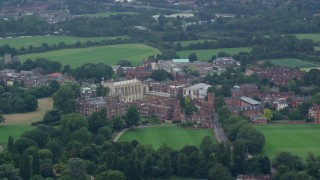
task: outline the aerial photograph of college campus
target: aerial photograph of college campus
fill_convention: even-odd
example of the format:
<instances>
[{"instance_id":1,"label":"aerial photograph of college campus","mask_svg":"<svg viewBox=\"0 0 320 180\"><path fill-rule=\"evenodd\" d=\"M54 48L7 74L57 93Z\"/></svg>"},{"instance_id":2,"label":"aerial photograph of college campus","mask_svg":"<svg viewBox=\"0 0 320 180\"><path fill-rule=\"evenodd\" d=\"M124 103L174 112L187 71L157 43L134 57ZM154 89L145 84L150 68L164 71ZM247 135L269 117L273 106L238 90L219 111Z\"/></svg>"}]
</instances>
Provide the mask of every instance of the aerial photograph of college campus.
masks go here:
<instances>
[{"instance_id":1,"label":"aerial photograph of college campus","mask_svg":"<svg viewBox=\"0 0 320 180\"><path fill-rule=\"evenodd\" d=\"M218 180L320 180L320 0L0 0L0 180Z\"/></svg>"}]
</instances>

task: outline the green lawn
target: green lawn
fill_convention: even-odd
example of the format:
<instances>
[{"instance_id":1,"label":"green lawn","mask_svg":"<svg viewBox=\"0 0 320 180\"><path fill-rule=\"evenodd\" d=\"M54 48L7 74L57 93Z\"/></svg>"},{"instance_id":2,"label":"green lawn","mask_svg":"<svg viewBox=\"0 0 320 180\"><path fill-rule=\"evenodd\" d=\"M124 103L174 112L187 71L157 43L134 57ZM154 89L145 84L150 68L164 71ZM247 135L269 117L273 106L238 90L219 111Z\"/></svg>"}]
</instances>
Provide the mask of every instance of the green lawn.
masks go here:
<instances>
[{"instance_id":1,"label":"green lawn","mask_svg":"<svg viewBox=\"0 0 320 180\"><path fill-rule=\"evenodd\" d=\"M74 44L79 41L82 42L92 41L93 42L98 42L104 40L110 40L120 38L124 39L129 37L125 36L105 37L81 37L61 36L35 36L33 37L9 38L1 39L0 40L0 46L3 46L4 44L8 44L12 47L21 49L20 48L22 47L27 48L31 45L35 47L38 47L42 45L42 43L46 43L51 46L55 44L57 45L61 42L63 42L67 44Z\"/></svg>"},{"instance_id":2,"label":"green lawn","mask_svg":"<svg viewBox=\"0 0 320 180\"><path fill-rule=\"evenodd\" d=\"M159 148L162 144L166 143L170 147L177 150L182 148L185 145L194 145L199 146L203 137L208 136L212 137L214 140L214 135L212 131L208 129L204 130L195 130L185 129L181 127L177 126L172 126L168 127L157 127L143 128L131 130L125 133L120 137L119 141L129 141L136 140L140 143L145 145L150 144L155 148Z\"/></svg>"},{"instance_id":3,"label":"green lawn","mask_svg":"<svg viewBox=\"0 0 320 180\"><path fill-rule=\"evenodd\" d=\"M13 137L15 141L25 132L29 130L35 128L31 126L15 125L0 125L0 145L6 145L7 143L8 137L11 136Z\"/></svg>"},{"instance_id":4,"label":"green lawn","mask_svg":"<svg viewBox=\"0 0 320 180\"><path fill-rule=\"evenodd\" d=\"M293 34L299 39L310 39L316 42L320 42L320 34Z\"/></svg>"},{"instance_id":5,"label":"green lawn","mask_svg":"<svg viewBox=\"0 0 320 180\"><path fill-rule=\"evenodd\" d=\"M265 136L266 142L263 153L267 155L271 158L273 158L279 153L285 151L301 156L302 158L306 158L309 152L311 152L318 156L320 153L320 125L304 124L274 124L272 125L255 125L254 127L262 132Z\"/></svg>"},{"instance_id":6,"label":"green lawn","mask_svg":"<svg viewBox=\"0 0 320 180\"><path fill-rule=\"evenodd\" d=\"M320 64L314 63L315 62L310 62L302 60L290 58L279 58L281 59L276 59L266 60L269 61L275 65L287 67L292 68L315 68L320 66Z\"/></svg>"},{"instance_id":7,"label":"green lawn","mask_svg":"<svg viewBox=\"0 0 320 180\"><path fill-rule=\"evenodd\" d=\"M102 13L91 14L87 14L79 15L79 16L94 17L108 17L112 15L119 15L117 14L126 15L136 15L140 13L134 12L104 12Z\"/></svg>"},{"instance_id":8,"label":"green lawn","mask_svg":"<svg viewBox=\"0 0 320 180\"><path fill-rule=\"evenodd\" d=\"M140 44L120 44L118 45L102 46L96 47L84 48L66 49L46 52L44 53L36 53L17 56L23 61L28 59L45 58L51 60L58 61L65 65L69 64L73 67L77 67L85 63L90 63L88 62L94 63L103 62L112 65L116 64L120 60L126 59L131 61L133 65L138 65L142 63L142 60L147 58L152 55L156 55L160 53L159 50L146 45Z\"/></svg>"},{"instance_id":9,"label":"green lawn","mask_svg":"<svg viewBox=\"0 0 320 180\"><path fill-rule=\"evenodd\" d=\"M250 47L244 47L240 48L228 48L212 49L208 49L194 50L190 50L178 51L177 54L178 56L179 54L180 58L186 58L193 52L197 54L198 59L203 61L211 59L212 55L216 55L220 52L224 52L229 54L231 55L236 54L240 52L249 52L253 49Z\"/></svg>"}]
</instances>

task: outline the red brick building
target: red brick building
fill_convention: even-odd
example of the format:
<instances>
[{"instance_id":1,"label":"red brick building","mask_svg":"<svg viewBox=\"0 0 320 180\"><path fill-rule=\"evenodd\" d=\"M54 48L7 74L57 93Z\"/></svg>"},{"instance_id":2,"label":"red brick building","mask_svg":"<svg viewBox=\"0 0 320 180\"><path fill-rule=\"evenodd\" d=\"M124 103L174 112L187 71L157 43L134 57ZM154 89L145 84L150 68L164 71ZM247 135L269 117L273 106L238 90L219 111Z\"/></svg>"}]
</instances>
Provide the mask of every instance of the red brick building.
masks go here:
<instances>
[{"instance_id":1,"label":"red brick building","mask_svg":"<svg viewBox=\"0 0 320 180\"><path fill-rule=\"evenodd\" d=\"M310 117L314 118L315 122L320 123L320 105L317 104L313 104L309 109L309 117Z\"/></svg>"},{"instance_id":2,"label":"red brick building","mask_svg":"<svg viewBox=\"0 0 320 180\"><path fill-rule=\"evenodd\" d=\"M134 104L137 106L140 116L149 117L155 116L162 120L179 121L183 120L182 119L182 115L180 105L180 101L171 96L171 94L162 92L148 91L150 92L147 92L144 99L135 102Z\"/></svg>"},{"instance_id":3,"label":"red brick building","mask_svg":"<svg viewBox=\"0 0 320 180\"><path fill-rule=\"evenodd\" d=\"M283 86L287 85L288 82L293 79L298 79L298 80L302 78L303 74L300 70L295 69L291 69L282 67L277 67L265 68L254 66L256 67L251 67L246 69L245 75L247 76L251 76L253 74L257 74L259 79L261 79L265 78L269 80L269 82L273 82L276 86Z\"/></svg>"}]
</instances>

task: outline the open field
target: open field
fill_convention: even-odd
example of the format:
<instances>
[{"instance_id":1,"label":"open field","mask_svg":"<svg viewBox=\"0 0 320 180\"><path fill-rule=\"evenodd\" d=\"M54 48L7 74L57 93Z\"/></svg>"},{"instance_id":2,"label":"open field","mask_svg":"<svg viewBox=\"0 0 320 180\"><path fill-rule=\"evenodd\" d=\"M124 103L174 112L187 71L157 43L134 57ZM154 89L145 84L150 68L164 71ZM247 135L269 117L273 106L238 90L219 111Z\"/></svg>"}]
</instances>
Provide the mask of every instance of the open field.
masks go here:
<instances>
[{"instance_id":1,"label":"open field","mask_svg":"<svg viewBox=\"0 0 320 180\"><path fill-rule=\"evenodd\" d=\"M5 118L5 122L4 125L29 125L33 122L35 122L43 119L44 114L53 107L53 100L50 98L41 98L43 99L38 99L38 110L34 112L23 113L9 114L4 114L3 117Z\"/></svg>"},{"instance_id":2,"label":"open field","mask_svg":"<svg viewBox=\"0 0 320 180\"><path fill-rule=\"evenodd\" d=\"M112 15L136 15L140 13L134 12L104 12L102 13L91 14L87 14L79 15L79 16L94 17L108 17Z\"/></svg>"},{"instance_id":3,"label":"open field","mask_svg":"<svg viewBox=\"0 0 320 180\"><path fill-rule=\"evenodd\" d=\"M125 59L131 61L133 65L138 65L142 63L142 60L147 58L152 55L156 55L161 52L157 49L146 45L140 44L121 44L117 45L103 46L96 47L84 48L66 49L46 52L44 53L36 53L18 56L23 61L30 59L45 58L47 59L61 62L64 65L70 65L73 67L77 67L83 64L88 63L97 63L102 62L107 64L114 65L120 60L124 60Z\"/></svg>"},{"instance_id":4,"label":"open field","mask_svg":"<svg viewBox=\"0 0 320 180\"><path fill-rule=\"evenodd\" d=\"M189 50L179 51L177 53L178 56L179 54L180 58L186 58L193 52L197 54L198 60L199 60L203 61L211 59L212 55L216 55L220 52L224 52L229 54L231 55L236 54L240 52L249 52L253 49L250 47L244 47L240 48L228 48L210 49L193 50Z\"/></svg>"},{"instance_id":5,"label":"open field","mask_svg":"<svg viewBox=\"0 0 320 180\"><path fill-rule=\"evenodd\" d=\"M204 40L195 40L181 41L175 41L174 44L181 43L182 46L187 46L192 43L194 44L198 43L202 43L206 41L211 42L209 41L214 41L216 40L212 40L210 39L206 40L202 39Z\"/></svg>"},{"instance_id":6,"label":"open field","mask_svg":"<svg viewBox=\"0 0 320 180\"><path fill-rule=\"evenodd\" d=\"M300 68L302 70L306 71L310 71L311 69L315 69L320 67L320 63L313 62L309 62L304 60L295 59L291 58L279 58L281 59L277 59L265 60L270 62L275 65L287 67L292 68Z\"/></svg>"},{"instance_id":7,"label":"open field","mask_svg":"<svg viewBox=\"0 0 320 180\"><path fill-rule=\"evenodd\" d=\"M266 139L266 143L264 148L263 153L267 155L271 158L273 158L279 153L285 151L301 156L302 158L306 158L309 152L311 152L318 156L320 153L320 125L306 124L274 124L272 125L255 125L254 127L259 130L264 134Z\"/></svg>"},{"instance_id":8,"label":"open field","mask_svg":"<svg viewBox=\"0 0 320 180\"><path fill-rule=\"evenodd\" d=\"M177 150L180 149L185 145L194 145L199 146L203 137L210 136L214 141L214 135L212 131L208 129L206 130L195 130L185 129L181 127L177 126L169 126L165 127L158 127L142 128L138 129L130 130L125 133L120 137L119 141L129 141L136 140L140 143L145 145L150 144L155 148L159 148L162 144L166 143L170 147Z\"/></svg>"},{"instance_id":9,"label":"open field","mask_svg":"<svg viewBox=\"0 0 320 180\"><path fill-rule=\"evenodd\" d=\"M316 42L320 42L320 34L293 34L299 39L310 39Z\"/></svg>"},{"instance_id":10,"label":"open field","mask_svg":"<svg viewBox=\"0 0 320 180\"><path fill-rule=\"evenodd\" d=\"M50 46L54 45L54 44L58 45L60 42L64 42L66 44L74 44L79 41L83 43L88 41L97 42L104 40L111 40L119 38L125 39L129 37L125 36L105 37L81 37L61 36L35 36L33 37L26 37L12 38L8 38L0 39L0 46L7 44L11 45L10 46L10 47L19 48L23 47L27 49L30 45L35 46L33 47L38 47L42 45L42 43L46 43Z\"/></svg>"},{"instance_id":11,"label":"open field","mask_svg":"<svg viewBox=\"0 0 320 180\"><path fill-rule=\"evenodd\" d=\"M27 131L34 128L35 127L30 126L16 125L0 125L0 145L6 145L7 143L8 137L11 136L15 139L13 140L16 141L21 135L22 134Z\"/></svg>"}]
</instances>

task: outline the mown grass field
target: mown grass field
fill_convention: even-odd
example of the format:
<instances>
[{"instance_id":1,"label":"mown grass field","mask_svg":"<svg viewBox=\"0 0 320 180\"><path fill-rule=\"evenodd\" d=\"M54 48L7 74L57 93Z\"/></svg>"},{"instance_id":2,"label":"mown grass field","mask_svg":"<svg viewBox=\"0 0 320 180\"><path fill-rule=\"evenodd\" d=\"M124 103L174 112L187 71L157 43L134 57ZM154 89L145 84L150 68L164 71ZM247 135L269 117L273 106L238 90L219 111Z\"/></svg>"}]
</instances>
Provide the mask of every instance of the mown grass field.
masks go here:
<instances>
[{"instance_id":1,"label":"mown grass field","mask_svg":"<svg viewBox=\"0 0 320 180\"><path fill-rule=\"evenodd\" d=\"M146 45L140 44L120 44L118 45L102 46L96 47L84 48L66 49L46 52L44 53L36 53L18 56L20 60L24 61L28 59L32 59L43 58L60 62L64 65L70 65L73 67L77 67L83 64L88 63L97 63L102 62L107 64L114 65L120 60L127 60L131 61L133 65L138 65L142 63L142 60L147 58L152 55L156 55L161 52L157 49Z\"/></svg>"},{"instance_id":2,"label":"mown grass field","mask_svg":"<svg viewBox=\"0 0 320 180\"><path fill-rule=\"evenodd\" d=\"M164 127L158 127L142 128L138 129L130 130L125 133L120 137L119 141L129 141L136 140L140 143L146 145L152 145L157 150L162 144L166 143L170 147L177 150L180 149L185 145L194 145L199 146L203 137L208 136L212 137L215 142L214 137L212 130L206 129L208 130L195 130L185 129L181 127L177 126L168 126Z\"/></svg>"},{"instance_id":3,"label":"mown grass field","mask_svg":"<svg viewBox=\"0 0 320 180\"><path fill-rule=\"evenodd\" d=\"M224 52L229 54L231 55L236 54L240 52L249 52L253 49L250 47L244 47L240 48L228 48L210 49L193 50L189 50L179 51L177 53L178 56L179 54L180 58L186 58L193 52L197 54L198 60L204 61L207 60L211 59L212 55L216 55L220 52Z\"/></svg>"},{"instance_id":4,"label":"mown grass field","mask_svg":"<svg viewBox=\"0 0 320 180\"><path fill-rule=\"evenodd\" d=\"M299 39L310 39L316 42L320 42L320 34L293 34Z\"/></svg>"},{"instance_id":5,"label":"mown grass field","mask_svg":"<svg viewBox=\"0 0 320 180\"><path fill-rule=\"evenodd\" d=\"M306 61L304 60L295 59L291 58L282 58L278 59L274 59L266 60L264 61L269 61L274 65L286 67L291 68L300 68L300 70L305 71L310 71L312 69L319 69L320 67L320 63Z\"/></svg>"},{"instance_id":6,"label":"mown grass field","mask_svg":"<svg viewBox=\"0 0 320 180\"><path fill-rule=\"evenodd\" d=\"M254 127L259 130L265 135L266 141L263 153L267 155L271 158L273 158L279 153L285 151L290 152L296 155L298 155L305 159L309 152L313 153L318 156L320 153L320 125L304 124L275 124L271 125L255 125Z\"/></svg>"},{"instance_id":7,"label":"mown grass field","mask_svg":"<svg viewBox=\"0 0 320 180\"><path fill-rule=\"evenodd\" d=\"M11 136L13 137L15 141L25 132L29 130L35 128L31 126L19 125L6 125L0 124L0 145L6 145L7 143L8 137Z\"/></svg>"},{"instance_id":8,"label":"mown grass field","mask_svg":"<svg viewBox=\"0 0 320 180\"><path fill-rule=\"evenodd\" d=\"M45 113L53 108L53 102L52 98L41 98L43 99L38 99L38 107L37 111L25 113L6 114L2 114L5 119L5 125L31 125L32 122L34 122L42 120Z\"/></svg>"},{"instance_id":9,"label":"mown grass field","mask_svg":"<svg viewBox=\"0 0 320 180\"><path fill-rule=\"evenodd\" d=\"M31 45L35 47L38 47L42 45L42 43L46 43L50 46L54 45L54 44L58 45L60 42L64 42L66 44L74 44L79 41L83 43L88 41L97 42L104 40L110 40L119 38L124 39L129 38L126 36L104 37L81 37L61 36L35 36L33 37L28 37L12 38L8 38L0 39L0 46L4 46L2 45L9 44L11 48L12 47L20 49L22 47L26 48L26 49Z\"/></svg>"},{"instance_id":10,"label":"mown grass field","mask_svg":"<svg viewBox=\"0 0 320 180\"><path fill-rule=\"evenodd\" d=\"M112 15L136 15L140 13L134 12L104 12L102 13L91 14L87 14L79 15L79 16L94 17L108 17Z\"/></svg>"}]
</instances>

